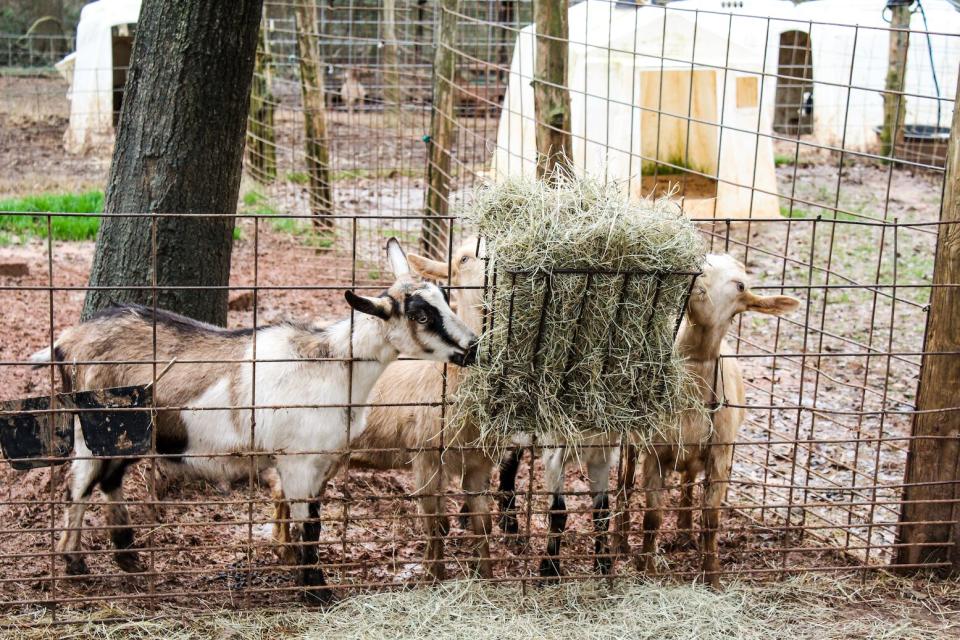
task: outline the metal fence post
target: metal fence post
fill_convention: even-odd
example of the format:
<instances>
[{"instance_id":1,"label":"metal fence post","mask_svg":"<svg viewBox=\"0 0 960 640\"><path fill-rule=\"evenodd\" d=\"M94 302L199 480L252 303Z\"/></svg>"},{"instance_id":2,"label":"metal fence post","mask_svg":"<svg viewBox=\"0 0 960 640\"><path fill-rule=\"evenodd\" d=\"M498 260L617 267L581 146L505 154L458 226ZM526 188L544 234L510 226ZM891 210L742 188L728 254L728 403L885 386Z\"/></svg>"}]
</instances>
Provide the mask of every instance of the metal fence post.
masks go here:
<instances>
[{"instance_id":1,"label":"metal fence post","mask_svg":"<svg viewBox=\"0 0 960 640\"><path fill-rule=\"evenodd\" d=\"M960 245L960 111L955 100L948 152L945 185L936 250L932 292L927 321L921 372L905 477L905 485L898 540L903 546L898 548L895 563L909 565L950 562L952 573L960 573L960 417L957 388L960 374ZM955 95L960 99L960 82Z\"/></svg>"}]
</instances>

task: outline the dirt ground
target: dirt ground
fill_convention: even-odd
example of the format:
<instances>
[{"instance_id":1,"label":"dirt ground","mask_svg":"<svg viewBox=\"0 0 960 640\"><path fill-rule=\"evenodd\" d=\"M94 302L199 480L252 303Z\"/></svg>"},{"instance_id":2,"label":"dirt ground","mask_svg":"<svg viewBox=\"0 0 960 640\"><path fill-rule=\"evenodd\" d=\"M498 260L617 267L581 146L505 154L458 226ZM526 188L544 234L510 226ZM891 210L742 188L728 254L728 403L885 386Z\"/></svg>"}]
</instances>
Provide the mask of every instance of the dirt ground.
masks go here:
<instances>
[{"instance_id":1,"label":"dirt ground","mask_svg":"<svg viewBox=\"0 0 960 640\"><path fill-rule=\"evenodd\" d=\"M752 407L738 443L727 517L720 543L723 570L742 579L780 577L809 568L879 566L890 560L910 419L896 411L912 408L918 371L926 302L931 279L934 236L924 228L860 226L858 220L930 221L938 217L940 177L861 163L847 163L838 178L837 158L803 157L777 169L787 219L704 229L713 246L743 259L761 292L786 292L804 300L800 311L784 320L746 316L733 327ZM201 602L213 608L297 601L292 572L278 563L269 544L269 509L263 489L177 481L168 488L156 515L144 504L150 464L140 463L126 482L132 517L150 572L138 578L116 573L100 505L88 510L84 540L92 576L64 579L60 562L52 559L51 525L59 522L63 481L47 468L20 473L0 464L0 521L6 523L0 551L0 604L7 613L32 617L50 609L38 602L56 599L62 616L79 615L109 601L138 606L155 596L168 603ZM323 560L342 593L361 591L373 585L407 585L424 580L412 482L408 473L357 471L334 479L324 509ZM87 282L93 244L54 242L52 259L44 241L0 247L0 262L25 262L28 276L0 276L0 400L49 393L49 373L15 365L77 319L83 291L45 291L42 287L83 287ZM416 243L417 221L360 219L339 221L334 247L317 245L316 238L273 220L244 219L234 253L231 285L238 287L256 285L279 286L375 284L385 277L380 251L386 236ZM0 196L102 188L110 161L106 153L75 157L61 151L66 116L59 79L0 78L0 91L20 98L0 102ZM381 115L337 113L333 117L335 170L345 174L334 186L338 208L349 214L408 215L422 208L423 115L412 115L398 136L384 127ZM330 319L346 313L340 291L260 290L257 300L258 325L288 317ZM592 576L593 539L586 480L577 469L568 470L572 513L563 547L570 576ZM305 215L310 210L305 189L294 177L300 142L292 126L280 130L279 182L268 190L245 181L241 194L264 190L274 213ZM533 577L538 560L496 532L492 543L497 578ZM664 569L689 582L699 561L696 550L670 549L676 519L670 514L664 527ZM469 574L470 539L453 518L446 566L453 577ZM532 551L543 549L545 501L537 496L531 511ZM230 326L252 326L252 309L230 312ZM520 474L521 513L527 510L528 464ZM481 137L494 135L489 121L468 122ZM479 162L483 146L461 152L463 162ZM359 260L354 265L348 249L355 237ZM53 567L59 578L52 589L47 579ZM633 575L625 558L617 572ZM828 290L805 288L819 285L848 285ZM281 124L293 115L280 109ZM400 158L387 167L380 158Z\"/></svg>"}]
</instances>

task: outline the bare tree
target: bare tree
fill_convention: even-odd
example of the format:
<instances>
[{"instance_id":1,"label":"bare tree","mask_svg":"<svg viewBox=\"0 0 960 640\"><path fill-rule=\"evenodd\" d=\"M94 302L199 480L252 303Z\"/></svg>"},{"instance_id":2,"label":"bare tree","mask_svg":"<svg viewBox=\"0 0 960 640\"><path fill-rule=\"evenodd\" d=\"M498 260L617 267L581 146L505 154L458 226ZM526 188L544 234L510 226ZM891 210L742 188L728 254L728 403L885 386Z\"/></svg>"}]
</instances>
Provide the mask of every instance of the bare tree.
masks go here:
<instances>
[{"instance_id":1,"label":"bare tree","mask_svg":"<svg viewBox=\"0 0 960 640\"><path fill-rule=\"evenodd\" d=\"M91 290L87 294L83 314L85 318L114 300L153 304L216 324L226 323L228 290L183 288L228 285L234 228L250 90L262 0L236 0L226 3L203 0L145 0L142 5L105 200L105 215L100 229L90 279ZM149 214L178 214L164 217Z\"/></svg>"}]
</instances>

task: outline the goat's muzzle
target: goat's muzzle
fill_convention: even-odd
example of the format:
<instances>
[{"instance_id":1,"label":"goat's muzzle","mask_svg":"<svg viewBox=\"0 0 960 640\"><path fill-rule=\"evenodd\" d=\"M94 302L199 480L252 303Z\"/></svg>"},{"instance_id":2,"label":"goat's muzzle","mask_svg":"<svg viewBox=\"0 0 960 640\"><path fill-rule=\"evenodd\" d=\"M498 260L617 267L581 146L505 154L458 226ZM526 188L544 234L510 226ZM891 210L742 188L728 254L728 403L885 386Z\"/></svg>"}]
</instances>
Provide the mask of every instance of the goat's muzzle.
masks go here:
<instances>
[{"instance_id":1,"label":"goat's muzzle","mask_svg":"<svg viewBox=\"0 0 960 640\"><path fill-rule=\"evenodd\" d=\"M478 340L474 340L465 351L460 352L451 357L451 362L459 366L469 366L476 363L477 357Z\"/></svg>"}]
</instances>

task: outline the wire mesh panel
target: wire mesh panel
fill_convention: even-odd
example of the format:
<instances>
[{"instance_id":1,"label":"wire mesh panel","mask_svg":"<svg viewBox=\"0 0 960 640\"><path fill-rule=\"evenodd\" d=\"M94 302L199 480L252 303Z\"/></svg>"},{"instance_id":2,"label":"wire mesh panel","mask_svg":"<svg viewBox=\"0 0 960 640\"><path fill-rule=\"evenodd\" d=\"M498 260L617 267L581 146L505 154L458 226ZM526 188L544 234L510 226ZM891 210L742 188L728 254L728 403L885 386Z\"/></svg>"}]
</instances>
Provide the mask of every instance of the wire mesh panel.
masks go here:
<instances>
[{"instance_id":1,"label":"wire mesh panel","mask_svg":"<svg viewBox=\"0 0 960 640\"><path fill-rule=\"evenodd\" d=\"M955 525L957 481L951 480L953 520L905 520L917 405L932 291L956 284L933 284L938 239L952 222L941 221L957 78L960 14L927 7L913 15L902 86L887 87L889 29L878 6L857 12L826 0L761 13L758 3L678 2L656 7L601 0L572 3L567 44L572 172L616 185L626 199L671 196L696 223L711 257L700 272L683 273L690 313L670 312L701 388L707 420L670 443L600 433L577 446L531 435L492 449L452 424L461 366L400 357L367 392L358 386L378 359L357 336L367 321L344 302L346 290L405 307L385 244L395 238L407 251L418 279L443 286L429 302L436 311L450 303L473 333L489 328L481 306L497 296L483 247L461 215L477 186L537 174L537 120L533 103L537 39L529 0L352 2L265 2L246 140L245 173L235 224L227 329L200 328L148 306L123 317L143 330L145 353L124 351L122 336L73 356L52 347L78 321L88 282L117 103L111 99L104 140L78 156L64 153L83 93L52 77L2 77L0 167L0 295L7 327L0 343L0 421L6 458L0 463L0 604L4 626L151 616L169 605L242 608L297 603L305 592L351 594L466 576L519 584L658 573L672 579L773 579L805 571L868 572L900 561L904 526ZM282 420L305 430L342 420L346 433L328 441L271 440L271 425ZM305 491L286 469L309 460L321 486ZM429 205L430 177L442 168L447 191L439 194L450 216ZM296 386L311 375L344 383L323 397ZM419 331L433 320L412 308L384 314ZM453 126L448 147L430 138L440 120ZM453 56L452 74L433 70L438 49ZM444 18L457 25L453 42L439 39ZM444 84L454 92L450 108L435 97ZM98 450L85 428L113 438ZM188 213L129 213L156 221ZM127 372L105 385L91 372ZM307 573L317 564L326 571L326 585ZM956 447L956 432L943 432L944 447ZM177 350L201 342L232 347ZM918 543L933 552L957 542ZM575 310L556 325L577 326ZM739 301L722 315L723 296ZM121 398L102 389L134 389Z\"/></svg>"}]
</instances>

